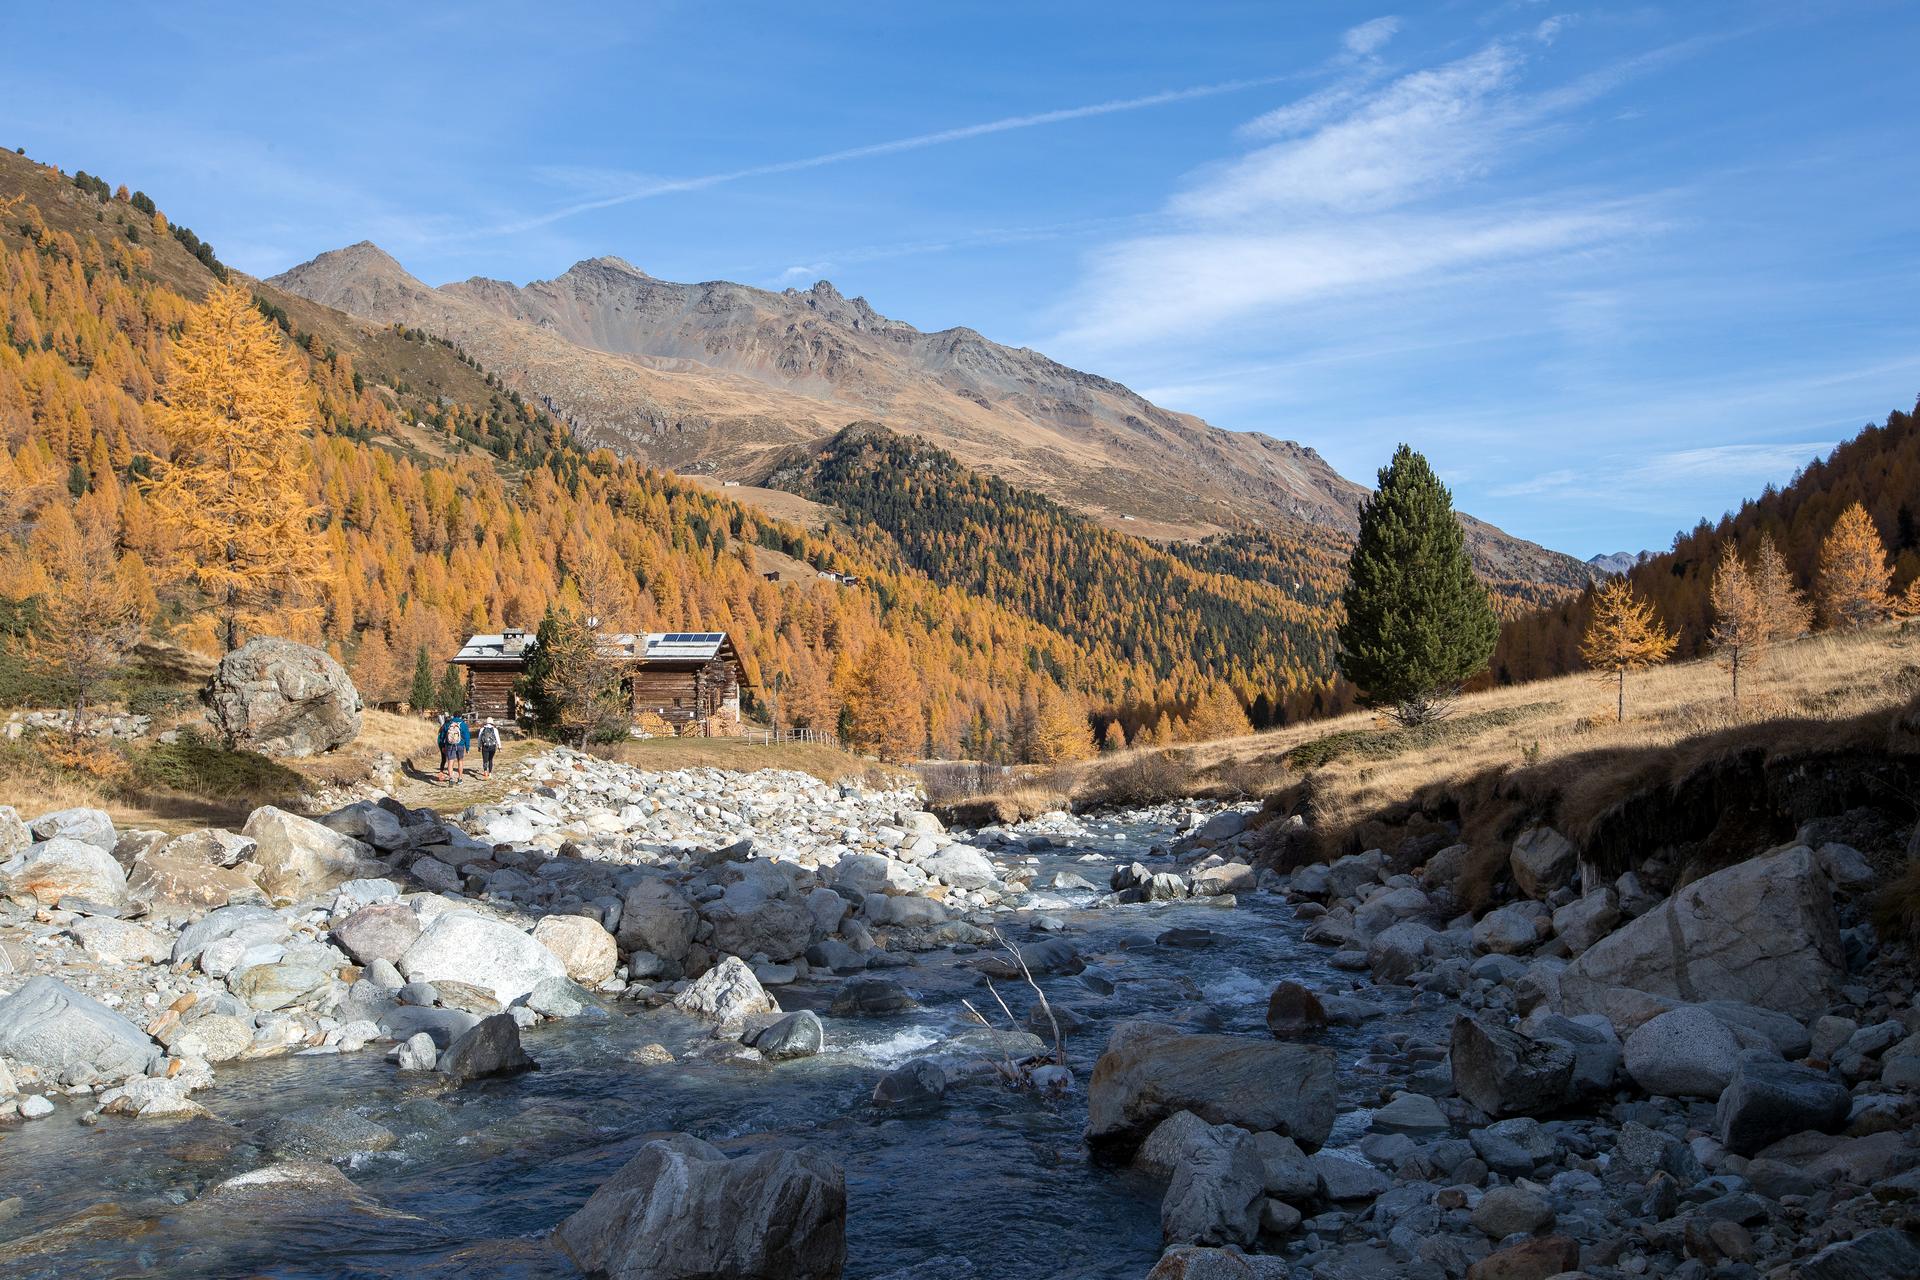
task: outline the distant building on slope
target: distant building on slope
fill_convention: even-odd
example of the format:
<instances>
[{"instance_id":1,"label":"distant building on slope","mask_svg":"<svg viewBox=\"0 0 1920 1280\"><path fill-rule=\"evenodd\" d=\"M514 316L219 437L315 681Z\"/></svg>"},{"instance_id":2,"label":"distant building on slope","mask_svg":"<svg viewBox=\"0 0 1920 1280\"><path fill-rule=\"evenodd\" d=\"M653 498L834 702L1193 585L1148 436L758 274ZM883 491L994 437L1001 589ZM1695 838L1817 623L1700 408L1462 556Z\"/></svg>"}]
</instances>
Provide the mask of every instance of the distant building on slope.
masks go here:
<instances>
[{"instance_id":1,"label":"distant building on slope","mask_svg":"<svg viewBox=\"0 0 1920 1280\"><path fill-rule=\"evenodd\" d=\"M742 663L727 633L605 633L599 634L601 654L622 668L622 689L635 719L646 713L656 714L684 733L689 725L712 737L735 734L741 722ZM498 634L473 634L450 661L466 670L468 713L513 722L522 710L515 688L524 674L535 637L523 630L509 628Z\"/></svg>"}]
</instances>

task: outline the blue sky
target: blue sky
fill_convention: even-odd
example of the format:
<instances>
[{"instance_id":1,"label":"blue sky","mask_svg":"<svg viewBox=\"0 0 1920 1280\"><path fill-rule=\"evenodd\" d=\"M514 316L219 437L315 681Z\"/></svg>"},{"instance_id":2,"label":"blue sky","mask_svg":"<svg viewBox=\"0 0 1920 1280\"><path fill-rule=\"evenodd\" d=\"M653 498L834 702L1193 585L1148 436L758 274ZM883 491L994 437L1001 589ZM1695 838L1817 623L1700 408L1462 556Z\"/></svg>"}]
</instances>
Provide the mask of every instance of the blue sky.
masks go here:
<instances>
[{"instance_id":1,"label":"blue sky","mask_svg":"<svg viewBox=\"0 0 1920 1280\"><path fill-rule=\"evenodd\" d=\"M371 237L432 284L479 274L526 282L611 252L661 277L804 286L821 277L924 329L961 324L1127 382L1167 406L1313 445L1346 474L1365 481L1400 439L1428 452L1468 511L1575 554L1666 546L1675 530L1719 512L1920 393L1920 164L1911 82L1920 6L1887 0L1589 5L1513 0L1393 5L1326 3L1106 3L814 5L129 6L75 38L73 11L40 6L12 15L0 55L0 143L141 188L243 270L269 275L328 248Z\"/></svg>"}]
</instances>

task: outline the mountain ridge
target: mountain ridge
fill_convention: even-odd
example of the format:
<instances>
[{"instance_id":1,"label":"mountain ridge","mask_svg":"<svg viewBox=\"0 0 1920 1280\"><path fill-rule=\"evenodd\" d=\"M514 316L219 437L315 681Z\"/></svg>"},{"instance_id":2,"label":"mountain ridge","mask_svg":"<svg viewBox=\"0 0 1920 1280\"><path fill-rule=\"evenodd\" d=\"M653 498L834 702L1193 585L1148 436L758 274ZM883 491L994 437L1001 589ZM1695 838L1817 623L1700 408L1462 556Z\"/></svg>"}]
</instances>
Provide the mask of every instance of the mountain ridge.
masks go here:
<instances>
[{"instance_id":1,"label":"mountain ridge","mask_svg":"<svg viewBox=\"0 0 1920 1280\"><path fill-rule=\"evenodd\" d=\"M272 286L375 322L419 327L454 341L538 396L585 439L676 470L742 480L765 471L769 455L826 440L850 421L871 420L930 439L970 466L1050 495L1110 525L1131 517L1133 531L1185 538L1278 519L1351 536L1366 489L1338 474L1314 448L1263 433L1229 431L1154 404L1115 380L1066 366L1035 350L1001 345L964 326L927 331L887 317L826 281L777 293L726 281L685 284L660 280L614 256L584 259L554 278L518 285L481 276L432 288L376 245L364 241L320 256L269 279ZM1578 587L1592 576L1582 563L1464 516L1470 547L1487 576Z\"/></svg>"}]
</instances>

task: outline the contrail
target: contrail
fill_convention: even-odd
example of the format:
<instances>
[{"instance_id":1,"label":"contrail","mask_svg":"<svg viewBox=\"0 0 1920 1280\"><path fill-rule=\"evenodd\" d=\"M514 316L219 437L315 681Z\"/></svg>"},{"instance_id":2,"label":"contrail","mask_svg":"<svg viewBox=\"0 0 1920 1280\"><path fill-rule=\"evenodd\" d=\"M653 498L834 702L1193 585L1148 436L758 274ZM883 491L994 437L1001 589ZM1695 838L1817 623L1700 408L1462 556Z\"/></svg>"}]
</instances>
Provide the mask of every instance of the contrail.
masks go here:
<instances>
[{"instance_id":1,"label":"contrail","mask_svg":"<svg viewBox=\"0 0 1920 1280\"><path fill-rule=\"evenodd\" d=\"M813 156L681 179L663 179L625 192L577 203L491 229L494 234L511 234L541 227L580 214L669 194L700 190L750 178L775 175L925 148L1005 132L1142 109L1273 85L1295 77L1273 76L1170 90L1143 96L1005 118L825 153Z\"/></svg>"}]
</instances>

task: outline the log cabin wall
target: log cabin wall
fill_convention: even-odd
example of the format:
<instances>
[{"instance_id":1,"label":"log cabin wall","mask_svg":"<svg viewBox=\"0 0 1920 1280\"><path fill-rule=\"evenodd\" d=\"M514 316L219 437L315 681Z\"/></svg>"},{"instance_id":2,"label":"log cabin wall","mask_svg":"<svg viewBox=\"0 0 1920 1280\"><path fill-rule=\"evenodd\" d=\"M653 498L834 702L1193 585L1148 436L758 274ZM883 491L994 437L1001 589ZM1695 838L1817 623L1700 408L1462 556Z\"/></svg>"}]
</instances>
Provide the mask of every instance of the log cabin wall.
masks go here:
<instances>
[{"instance_id":1,"label":"log cabin wall","mask_svg":"<svg viewBox=\"0 0 1920 1280\"><path fill-rule=\"evenodd\" d=\"M469 666L467 686L467 709L470 716L482 718L491 717L504 724L511 724L518 717L519 705L515 689L521 673L515 670L483 669Z\"/></svg>"}]
</instances>

